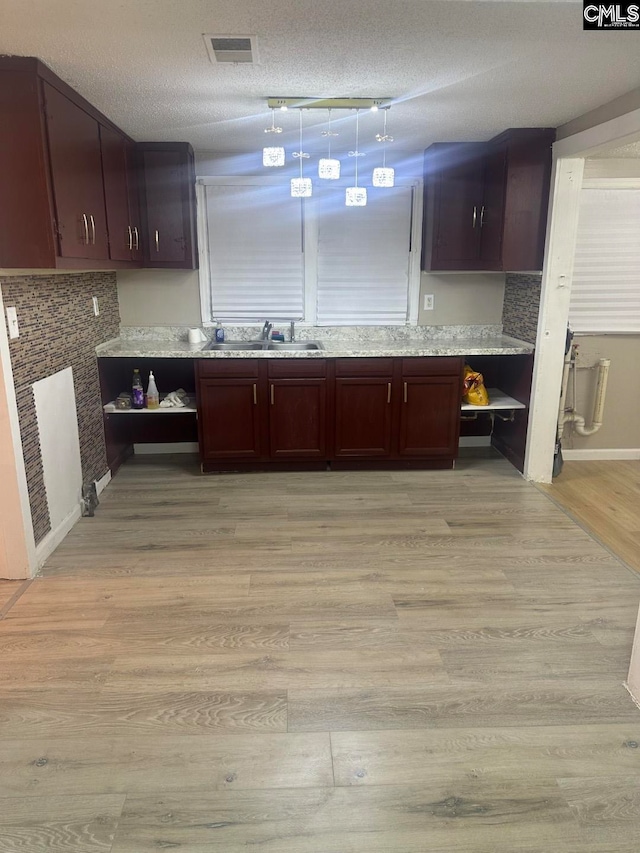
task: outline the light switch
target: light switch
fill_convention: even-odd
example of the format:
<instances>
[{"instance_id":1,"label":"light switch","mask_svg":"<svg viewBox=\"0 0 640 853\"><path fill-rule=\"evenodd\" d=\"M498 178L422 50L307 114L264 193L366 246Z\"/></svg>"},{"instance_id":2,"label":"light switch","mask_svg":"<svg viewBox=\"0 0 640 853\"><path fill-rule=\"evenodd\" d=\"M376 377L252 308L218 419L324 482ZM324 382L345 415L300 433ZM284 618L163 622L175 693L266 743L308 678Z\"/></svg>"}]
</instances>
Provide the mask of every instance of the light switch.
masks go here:
<instances>
[{"instance_id":1,"label":"light switch","mask_svg":"<svg viewBox=\"0 0 640 853\"><path fill-rule=\"evenodd\" d=\"M94 315L99 317L100 310L99 312L99 307L98 298L95 296L92 297Z\"/></svg>"},{"instance_id":2,"label":"light switch","mask_svg":"<svg viewBox=\"0 0 640 853\"><path fill-rule=\"evenodd\" d=\"M11 339L15 339L19 337L19 330L16 307L7 307L6 312L8 325L9 337Z\"/></svg>"}]
</instances>

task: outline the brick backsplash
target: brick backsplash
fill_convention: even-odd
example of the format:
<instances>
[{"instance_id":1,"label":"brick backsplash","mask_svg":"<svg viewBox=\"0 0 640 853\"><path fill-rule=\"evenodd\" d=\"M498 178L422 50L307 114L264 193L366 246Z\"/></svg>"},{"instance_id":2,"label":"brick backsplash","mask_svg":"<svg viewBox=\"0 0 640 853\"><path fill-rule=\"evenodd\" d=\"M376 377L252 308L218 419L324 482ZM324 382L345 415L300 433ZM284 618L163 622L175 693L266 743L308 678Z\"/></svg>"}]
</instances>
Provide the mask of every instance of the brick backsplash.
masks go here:
<instances>
[{"instance_id":1,"label":"brick backsplash","mask_svg":"<svg viewBox=\"0 0 640 853\"><path fill-rule=\"evenodd\" d=\"M507 273L505 279L505 287L503 311L503 333L535 345L536 340L541 288L541 274Z\"/></svg>"},{"instance_id":2,"label":"brick backsplash","mask_svg":"<svg viewBox=\"0 0 640 853\"><path fill-rule=\"evenodd\" d=\"M35 539L37 543L51 530L45 491L37 422L32 387L33 383L69 367L73 368L83 479L86 483L99 478L108 470L104 433L102 408L95 349L97 345L118 336L120 323L117 293L116 275L112 271L47 275L0 276L0 285L5 306L16 306L21 337L9 342ZM92 296L98 297L100 312L98 318L93 315Z\"/></svg>"}]
</instances>

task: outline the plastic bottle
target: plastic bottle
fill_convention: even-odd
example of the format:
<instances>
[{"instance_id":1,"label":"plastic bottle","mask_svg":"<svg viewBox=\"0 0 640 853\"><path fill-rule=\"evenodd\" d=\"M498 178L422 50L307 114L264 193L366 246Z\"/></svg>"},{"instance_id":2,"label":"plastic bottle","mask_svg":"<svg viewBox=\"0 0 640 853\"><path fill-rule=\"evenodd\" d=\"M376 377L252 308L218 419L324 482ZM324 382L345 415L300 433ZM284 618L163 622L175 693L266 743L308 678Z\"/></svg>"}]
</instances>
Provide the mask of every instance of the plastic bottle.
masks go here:
<instances>
[{"instance_id":1,"label":"plastic bottle","mask_svg":"<svg viewBox=\"0 0 640 853\"><path fill-rule=\"evenodd\" d=\"M137 409L144 409L144 393L142 381L139 369L135 368L133 373L132 390L132 408Z\"/></svg>"},{"instance_id":2,"label":"plastic bottle","mask_svg":"<svg viewBox=\"0 0 640 853\"><path fill-rule=\"evenodd\" d=\"M150 370L147 394L147 399L146 404L148 409L155 409L159 408L159 395L153 372Z\"/></svg>"},{"instance_id":3,"label":"plastic bottle","mask_svg":"<svg viewBox=\"0 0 640 853\"><path fill-rule=\"evenodd\" d=\"M215 340L218 344L224 342L225 338L225 333L220 321L217 321L216 325L215 334Z\"/></svg>"}]
</instances>

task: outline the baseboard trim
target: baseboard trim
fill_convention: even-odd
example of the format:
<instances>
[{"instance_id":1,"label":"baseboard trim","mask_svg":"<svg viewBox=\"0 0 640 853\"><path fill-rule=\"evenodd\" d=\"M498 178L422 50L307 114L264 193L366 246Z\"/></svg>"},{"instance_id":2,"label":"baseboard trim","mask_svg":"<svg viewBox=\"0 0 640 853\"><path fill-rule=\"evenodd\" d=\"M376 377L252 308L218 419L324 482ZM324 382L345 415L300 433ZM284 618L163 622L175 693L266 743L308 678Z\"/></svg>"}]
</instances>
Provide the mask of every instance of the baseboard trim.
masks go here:
<instances>
[{"instance_id":1,"label":"baseboard trim","mask_svg":"<svg viewBox=\"0 0 640 853\"><path fill-rule=\"evenodd\" d=\"M491 437L489 434L484 436L461 436L459 439L459 447L491 447Z\"/></svg>"},{"instance_id":2,"label":"baseboard trim","mask_svg":"<svg viewBox=\"0 0 640 853\"><path fill-rule=\"evenodd\" d=\"M55 530L51 530L36 546L36 562L38 571L47 559L62 541L81 517L81 508L79 503L58 526Z\"/></svg>"},{"instance_id":3,"label":"baseboard trim","mask_svg":"<svg viewBox=\"0 0 640 853\"><path fill-rule=\"evenodd\" d=\"M133 445L135 455L160 454L190 454L199 452L199 446L197 442L163 442L161 443L141 443Z\"/></svg>"},{"instance_id":4,"label":"baseboard trim","mask_svg":"<svg viewBox=\"0 0 640 853\"><path fill-rule=\"evenodd\" d=\"M567 461L589 461L612 460L640 460L640 448L618 449L614 448L608 449L563 449L562 452L563 459Z\"/></svg>"},{"instance_id":5,"label":"baseboard trim","mask_svg":"<svg viewBox=\"0 0 640 853\"><path fill-rule=\"evenodd\" d=\"M109 468L106 473L99 479L95 481L96 489L98 496L102 493L111 480L112 478L112 473Z\"/></svg>"}]
</instances>

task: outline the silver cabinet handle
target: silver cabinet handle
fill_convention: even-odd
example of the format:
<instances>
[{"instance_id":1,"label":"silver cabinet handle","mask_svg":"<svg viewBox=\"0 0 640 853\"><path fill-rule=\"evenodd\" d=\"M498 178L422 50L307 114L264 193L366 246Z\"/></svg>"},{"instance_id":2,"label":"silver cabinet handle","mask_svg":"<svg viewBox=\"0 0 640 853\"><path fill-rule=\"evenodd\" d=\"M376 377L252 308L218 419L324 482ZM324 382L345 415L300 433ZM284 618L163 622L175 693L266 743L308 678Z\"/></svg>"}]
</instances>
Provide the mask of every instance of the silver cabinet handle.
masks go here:
<instances>
[{"instance_id":1,"label":"silver cabinet handle","mask_svg":"<svg viewBox=\"0 0 640 853\"><path fill-rule=\"evenodd\" d=\"M391 382L387 383L387 403L389 404L391 401Z\"/></svg>"},{"instance_id":2,"label":"silver cabinet handle","mask_svg":"<svg viewBox=\"0 0 640 853\"><path fill-rule=\"evenodd\" d=\"M472 226L474 230L476 228L477 220L477 206L474 205L473 209Z\"/></svg>"},{"instance_id":3,"label":"silver cabinet handle","mask_svg":"<svg viewBox=\"0 0 640 853\"><path fill-rule=\"evenodd\" d=\"M92 245L96 245L96 233L95 222L94 218L92 214L90 214L89 217L92 233Z\"/></svg>"},{"instance_id":4,"label":"silver cabinet handle","mask_svg":"<svg viewBox=\"0 0 640 853\"><path fill-rule=\"evenodd\" d=\"M137 251L139 248L139 234L137 226L134 226L133 230L134 234L135 242L135 250Z\"/></svg>"},{"instance_id":5,"label":"silver cabinet handle","mask_svg":"<svg viewBox=\"0 0 640 853\"><path fill-rule=\"evenodd\" d=\"M156 252L159 253L159 232L156 228L155 233L155 244Z\"/></svg>"},{"instance_id":6,"label":"silver cabinet handle","mask_svg":"<svg viewBox=\"0 0 640 853\"><path fill-rule=\"evenodd\" d=\"M133 251L133 234L132 229L130 225L128 225L128 247L129 251Z\"/></svg>"},{"instance_id":7,"label":"silver cabinet handle","mask_svg":"<svg viewBox=\"0 0 640 853\"><path fill-rule=\"evenodd\" d=\"M408 401L408 384L405 380L404 385L404 393L403 397L405 405Z\"/></svg>"},{"instance_id":8,"label":"silver cabinet handle","mask_svg":"<svg viewBox=\"0 0 640 853\"><path fill-rule=\"evenodd\" d=\"M486 206L482 205L480 215L480 227L482 228L484 224L485 211L485 207Z\"/></svg>"},{"instance_id":9,"label":"silver cabinet handle","mask_svg":"<svg viewBox=\"0 0 640 853\"><path fill-rule=\"evenodd\" d=\"M257 385L255 382L253 385L253 401L254 405L257 405Z\"/></svg>"},{"instance_id":10,"label":"silver cabinet handle","mask_svg":"<svg viewBox=\"0 0 640 853\"><path fill-rule=\"evenodd\" d=\"M90 243L89 239L88 220L86 214L82 213L82 217L84 228L85 235L84 244L87 245Z\"/></svg>"}]
</instances>

